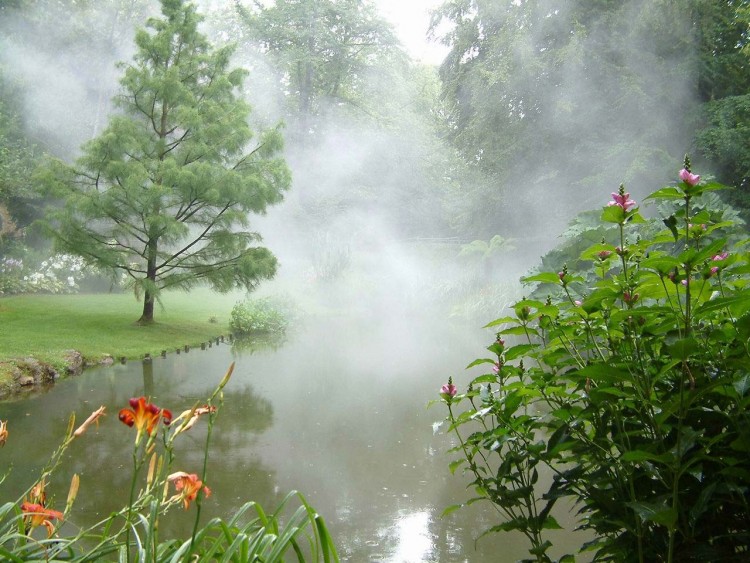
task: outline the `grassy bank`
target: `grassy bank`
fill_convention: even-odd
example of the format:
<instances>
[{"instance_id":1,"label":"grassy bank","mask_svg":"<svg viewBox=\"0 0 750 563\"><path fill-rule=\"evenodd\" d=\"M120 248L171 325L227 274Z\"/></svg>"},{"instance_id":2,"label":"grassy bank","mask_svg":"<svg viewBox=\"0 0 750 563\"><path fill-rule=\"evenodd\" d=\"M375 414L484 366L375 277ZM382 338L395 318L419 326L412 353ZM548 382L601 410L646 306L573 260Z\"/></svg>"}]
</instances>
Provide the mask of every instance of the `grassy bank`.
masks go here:
<instances>
[{"instance_id":1,"label":"grassy bank","mask_svg":"<svg viewBox=\"0 0 750 563\"><path fill-rule=\"evenodd\" d=\"M61 366L65 351L73 349L78 351L87 359L97 360L108 354L116 357L139 358L148 353L154 356L164 350L172 351L184 345L196 345L228 332L229 316L234 303L244 297L242 293L220 295L204 290L187 293L165 293L162 298L163 308L157 305L154 325L140 326L134 323L140 315L142 305L130 294L62 295L19 295L0 298L0 385L9 383L11 361L31 356L55 366Z\"/></svg>"}]
</instances>

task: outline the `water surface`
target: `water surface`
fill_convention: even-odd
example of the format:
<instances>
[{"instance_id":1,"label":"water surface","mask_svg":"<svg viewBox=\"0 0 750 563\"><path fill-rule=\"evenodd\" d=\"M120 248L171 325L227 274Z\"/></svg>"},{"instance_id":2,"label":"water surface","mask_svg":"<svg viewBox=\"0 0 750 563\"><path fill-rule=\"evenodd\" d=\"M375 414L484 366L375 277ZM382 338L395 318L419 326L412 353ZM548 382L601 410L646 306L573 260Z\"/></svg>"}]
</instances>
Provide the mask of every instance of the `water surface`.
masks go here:
<instances>
[{"instance_id":1,"label":"water surface","mask_svg":"<svg viewBox=\"0 0 750 563\"><path fill-rule=\"evenodd\" d=\"M117 413L132 396L149 395L154 403L178 413L209 394L233 360L237 364L212 436L207 481L214 493L204 504L204 515L228 517L248 500L255 500L271 511L289 490L299 490L327 521L343 561L396 563L513 561L527 556L524 539L511 534L491 535L474 542L484 529L499 522L492 506L479 504L440 518L445 507L469 499L468 476L449 474L451 438L433 426L447 414L440 404L426 408L450 374L461 385L470 379L463 367L482 354L490 335L471 328L396 315L390 319L351 318L315 319L296 329L282 346L244 349L224 344L154 360L150 365L137 362L93 369L78 377L63 380L45 393L0 405L0 418L9 420L10 440L0 452L0 466L12 466L12 471L0 488L1 500L15 499L37 478L39 469L63 436L70 413L75 412L79 422L102 403L109 411L99 428L73 444L49 489L56 495L55 509L63 506L71 473L80 473L81 487L71 521L84 525L122 505L129 487L133 431L117 421ZM181 437L175 470L200 473L206 426L199 425ZM163 523L162 536L186 533L193 515L176 509ZM575 550L568 533L551 538L561 553Z\"/></svg>"}]
</instances>

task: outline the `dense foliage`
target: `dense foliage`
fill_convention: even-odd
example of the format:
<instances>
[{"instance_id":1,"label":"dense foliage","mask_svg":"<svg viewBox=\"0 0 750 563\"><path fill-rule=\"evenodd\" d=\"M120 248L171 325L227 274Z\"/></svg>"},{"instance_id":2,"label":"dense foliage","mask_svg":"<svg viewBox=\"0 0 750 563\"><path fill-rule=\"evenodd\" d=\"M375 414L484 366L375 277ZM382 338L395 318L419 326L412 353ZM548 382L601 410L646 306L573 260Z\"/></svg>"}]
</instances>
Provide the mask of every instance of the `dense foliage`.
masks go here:
<instances>
[{"instance_id":1,"label":"dense foliage","mask_svg":"<svg viewBox=\"0 0 750 563\"><path fill-rule=\"evenodd\" d=\"M627 1L577 0L562 3L554 0L495 1L457 0L444 3L432 20L435 34L447 27L441 38L451 49L440 70L447 112L447 133L464 156L493 181L472 198L472 222L461 226L487 236L512 232L533 215L552 222L574 215L577 206L592 207L591 186L616 184L623 180L638 192L653 173L666 182L671 164L695 146L713 164L719 180L746 190L748 62L748 0ZM555 197L556 206L540 207L535 203L545 197Z\"/></svg>"},{"instance_id":2,"label":"dense foliage","mask_svg":"<svg viewBox=\"0 0 750 563\"><path fill-rule=\"evenodd\" d=\"M746 238L732 244L724 232L732 225L698 203L720 184L700 181L687 162L678 182L654 192L649 200L682 204L673 214L651 221L656 227L648 238L634 236L633 228L645 222L636 203L622 187L600 216L614 238L589 245L580 256L589 265L587 277L564 268L525 279L555 288L546 300L524 299L514 305L514 314L491 322L498 334L488 349L494 357L475 360L469 367L491 365L491 372L474 378L461 394L452 380L441 389L459 444L453 449L462 455L451 468L463 467L472 477L477 500L490 500L505 518L492 531L517 530L528 536L535 561L550 561L544 530L558 527L552 511L558 499L571 498L579 512L580 526L594 535L584 549L594 551L596 561L744 561L750 546L750 443L747 424L750 420L750 295L747 284L750 267ZM552 479L539 479L546 470Z\"/></svg>"}]
</instances>

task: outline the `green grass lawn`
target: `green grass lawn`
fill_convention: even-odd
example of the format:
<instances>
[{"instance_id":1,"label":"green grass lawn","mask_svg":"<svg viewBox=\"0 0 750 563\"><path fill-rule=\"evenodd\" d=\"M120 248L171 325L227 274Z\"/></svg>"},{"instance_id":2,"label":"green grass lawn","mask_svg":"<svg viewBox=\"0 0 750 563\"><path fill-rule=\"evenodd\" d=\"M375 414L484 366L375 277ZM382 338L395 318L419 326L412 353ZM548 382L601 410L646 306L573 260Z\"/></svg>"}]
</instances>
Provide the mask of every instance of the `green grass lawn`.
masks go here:
<instances>
[{"instance_id":1,"label":"green grass lawn","mask_svg":"<svg viewBox=\"0 0 750 563\"><path fill-rule=\"evenodd\" d=\"M5 369L0 369L7 376L8 362L31 356L60 367L65 350L78 350L86 359L97 360L108 354L115 357L140 358L145 354L158 355L163 349L170 352L185 345L196 345L229 332L229 317L233 305L244 297L242 291L222 296L206 290L198 290L188 293L166 292L155 309L155 323L147 327L135 324L141 313L142 305L132 294L54 295L20 295L0 298L0 363L5 364ZM4 377L0 372L0 384Z\"/></svg>"}]
</instances>

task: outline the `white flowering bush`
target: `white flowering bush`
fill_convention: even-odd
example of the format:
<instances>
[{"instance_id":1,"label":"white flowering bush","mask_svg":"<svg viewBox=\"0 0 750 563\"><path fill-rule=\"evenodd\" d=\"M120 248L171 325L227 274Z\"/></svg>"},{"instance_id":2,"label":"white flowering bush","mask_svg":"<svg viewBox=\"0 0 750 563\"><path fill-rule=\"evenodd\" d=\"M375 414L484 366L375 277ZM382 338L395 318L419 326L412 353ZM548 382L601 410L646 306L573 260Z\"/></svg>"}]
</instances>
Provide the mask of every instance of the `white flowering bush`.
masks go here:
<instances>
[{"instance_id":1,"label":"white flowering bush","mask_svg":"<svg viewBox=\"0 0 750 563\"><path fill-rule=\"evenodd\" d=\"M8 257L0 257L0 295L27 293L70 294L80 292L82 284L92 285L93 281L105 278L101 272L93 266L87 264L83 258L68 254L56 254L34 265L33 260Z\"/></svg>"}]
</instances>

